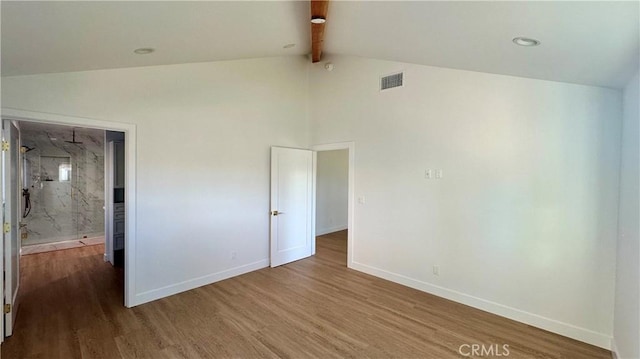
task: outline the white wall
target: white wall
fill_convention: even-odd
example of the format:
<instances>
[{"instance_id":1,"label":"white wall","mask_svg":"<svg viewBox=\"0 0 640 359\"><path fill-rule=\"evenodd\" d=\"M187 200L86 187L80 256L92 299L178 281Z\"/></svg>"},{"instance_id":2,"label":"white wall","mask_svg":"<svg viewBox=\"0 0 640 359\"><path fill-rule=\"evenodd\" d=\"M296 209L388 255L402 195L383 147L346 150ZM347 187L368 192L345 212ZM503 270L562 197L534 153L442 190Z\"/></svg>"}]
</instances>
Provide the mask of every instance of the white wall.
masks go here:
<instances>
[{"instance_id":1,"label":"white wall","mask_svg":"<svg viewBox=\"0 0 640 359\"><path fill-rule=\"evenodd\" d=\"M268 265L269 146L305 147L314 144L355 141L355 194L367 200L355 208L354 268L607 348L613 332L613 319L622 97L616 90L350 57L327 57L337 65L328 73L320 63L313 66L309 76L307 58L289 57L2 78L2 107L6 107L131 123L137 125L136 302L147 301ZM378 92L379 75L406 70L405 88ZM424 169L444 169L444 179L425 180ZM432 275L432 265L440 265L440 276ZM238 253L236 261L231 259L232 250Z\"/></svg>"},{"instance_id":2,"label":"white wall","mask_svg":"<svg viewBox=\"0 0 640 359\"><path fill-rule=\"evenodd\" d=\"M624 89L624 101L622 136L622 156L621 167L618 242L616 262L617 266L615 304L614 340L618 358L625 359L640 358L640 222L640 171L639 116L639 76L637 72L635 76Z\"/></svg>"},{"instance_id":3,"label":"white wall","mask_svg":"<svg viewBox=\"0 0 640 359\"><path fill-rule=\"evenodd\" d=\"M322 63L314 65L310 73L311 92L312 144L355 141L355 197L365 197L365 204L355 204L354 268L607 348L613 331L613 303L617 217L618 175L621 108L621 92L609 89L344 56L326 57L336 66L332 72L325 71ZM379 92L379 76L405 70L405 87ZM426 180L423 173L427 168L444 170L444 178ZM432 275L433 264L440 267L440 276Z\"/></svg>"},{"instance_id":4,"label":"white wall","mask_svg":"<svg viewBox=\"0 0 640 359\"><path fill-rule=\"evenodd\" d=\"M143 302L268 265L269 247L269 165L270 145L308 147L307 59L302 56L247 60L14 77L2 78L2 103L4 107L131 123L137 126L137 185L136 302ZM237 252L237 259L231 260L231 251Z\"/></svg>"},{"instance_id":5,"label":"white wall","mask_svg":"<svg viewBox=\"0 0 640 359\"><path fill-rule=\"evenodd\" d=\"M348 150L335 150L331 151L321 151L317 153L316 198L316 235L321 235L341 230L347 229L348 211Z\"/></svg>"}]
</instances>

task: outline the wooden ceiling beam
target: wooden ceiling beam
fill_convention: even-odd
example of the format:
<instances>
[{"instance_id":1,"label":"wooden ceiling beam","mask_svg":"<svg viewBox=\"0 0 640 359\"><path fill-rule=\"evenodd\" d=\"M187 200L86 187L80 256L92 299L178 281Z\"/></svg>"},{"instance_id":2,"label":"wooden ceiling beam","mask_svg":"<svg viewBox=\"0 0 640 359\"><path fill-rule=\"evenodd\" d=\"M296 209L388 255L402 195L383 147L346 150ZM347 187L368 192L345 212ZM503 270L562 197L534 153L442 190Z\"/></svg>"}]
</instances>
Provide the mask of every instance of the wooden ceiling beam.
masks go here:
<instances>
[{"instance_id":1,"label":"wooden ceiling beam","mask_svg":"<svg viewBox=\"0 0 640 359\"><path fill-rule=\"evenodd\" d=\"M312 62L314 63L319 62L322 54L324 38L325 23L319 24L311 23L312 49ZM311 0L311 7L310 5L311 13L311 19L317 18L321 18L327 20L328 4L330 0Z\"/></svg>"}]
</instances>

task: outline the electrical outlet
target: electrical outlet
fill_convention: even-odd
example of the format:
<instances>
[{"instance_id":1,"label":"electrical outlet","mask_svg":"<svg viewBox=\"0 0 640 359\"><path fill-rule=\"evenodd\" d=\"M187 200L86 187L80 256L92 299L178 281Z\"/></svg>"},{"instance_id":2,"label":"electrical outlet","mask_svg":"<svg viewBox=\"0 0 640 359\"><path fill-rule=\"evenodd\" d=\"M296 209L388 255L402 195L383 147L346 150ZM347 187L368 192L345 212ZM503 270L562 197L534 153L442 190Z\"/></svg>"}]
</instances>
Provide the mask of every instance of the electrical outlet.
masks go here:
<instances>
[{"instance_id":1,"label":"electrical outlet","mask_svg":"<svg viewBox=\"0 0 640 359\"><path fill-rule=\"evenodd\" d=\"M236 251L232 251L231 254L231 259L234 260L237 258L237 253Z\"/></svg>"},{"instance_id":2,"label":"electrical outlet","mask_svg":"<svg viewBox=\"0 0 640 359\"><path fill-rule=\"evenodd\" d=\"M443 178L443 170L441 169L437 169L435 175L436 179L440 179Z\"/></svg>"},{"instance_id":3,"label":"electrical outlet","mask_svg":"<svg viewBox=\"0 0 640 359\"><path fill-rule=\"evenodd\" d=\"M439 276L439 267L438 265L434 265L433 268L433 274L437 276Z\"/></svg>"},{"instance_id":4,"label":"electrical outlet","mask_svg":"<svg viewBox=\"0 0 640 359\"><path fill-rule=\"evenodd\" d=\"M425 179L432 179L433 175L433 171L430 169L426 169L425 172Z\"/></svg>"},{"instance_id":5,"label":"electrical outlet","mask_svg":"<svg viewBox=\"0 0 640 359\"><path fill-rule=\"evenodd\" d=\"M365 204L366 202L366 200L364 196L360 196L359 198L358 196L358 203L361 204Z\"/></svg>"}]
</instances>

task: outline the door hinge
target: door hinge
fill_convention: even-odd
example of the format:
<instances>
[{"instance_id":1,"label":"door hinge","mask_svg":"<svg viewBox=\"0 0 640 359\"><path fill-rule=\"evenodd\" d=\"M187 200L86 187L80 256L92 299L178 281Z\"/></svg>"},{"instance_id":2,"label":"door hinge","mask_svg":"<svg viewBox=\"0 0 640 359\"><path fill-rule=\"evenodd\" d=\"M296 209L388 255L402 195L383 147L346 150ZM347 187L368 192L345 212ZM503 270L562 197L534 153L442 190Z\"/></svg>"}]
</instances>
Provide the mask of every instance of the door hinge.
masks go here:
<instances>
[{"instance_id":1,"label":"door hinge","mask_svg":"<svg viewBox=\"0 0 640 359\"><path fill-rule=\"evenodd\" d=\"M11 230L11 224L7 222L5 222L3 226L4 233L9 233Z\"/></svg>"},{"instance_id":2,"label":"door hinge","mask_svg":"<svg viewBox=\"0 0 640 359\"><path fill-rule=\"evenodd\" d=\"M11 312L11 304L5 304L4 307L4 313L6 314Z\"/></svg>"},{"instance_id":3,"label":"door hinge","mask_svg":"<svg viewBox=\"0 0 640 359\"><path fill-rule=\"evenodd\" d=\"M8 141L2 140L2 145L1 143L2 149L2 151L8 151L10 149L10 145Z\"/></svg>"}]
</instances>

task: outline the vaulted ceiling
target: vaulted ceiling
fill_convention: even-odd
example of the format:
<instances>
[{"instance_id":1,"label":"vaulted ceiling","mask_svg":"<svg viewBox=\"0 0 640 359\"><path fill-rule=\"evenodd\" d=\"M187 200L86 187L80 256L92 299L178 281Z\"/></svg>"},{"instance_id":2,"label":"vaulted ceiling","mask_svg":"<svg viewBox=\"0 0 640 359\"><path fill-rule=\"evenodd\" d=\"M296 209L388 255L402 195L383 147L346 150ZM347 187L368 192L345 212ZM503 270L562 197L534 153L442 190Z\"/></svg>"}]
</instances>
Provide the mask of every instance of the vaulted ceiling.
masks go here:
<instances>
[{"instance_id":1,"label":"vaulted ceiling","mask_svg":"<svg viewBox=\"0 0 640 359\"><path fill-rule=\"evenodd\" d=\"M600 2L518 1L497 2L415 1L330 1L322 51L326 54L344 54L428 65L617 88L621 88L638 68L640 47L639 2ZM2 1L2 76L212 61L288 55L305 55L311 53L310 5L308 1L237 1L194 2L172 1L110 2ZM541 46L530 48L516 47L511 40L519 35L541 40ZM133 49L152 47L156 52L146 55L135 55Z\"/></svg>"}]
</instances>

